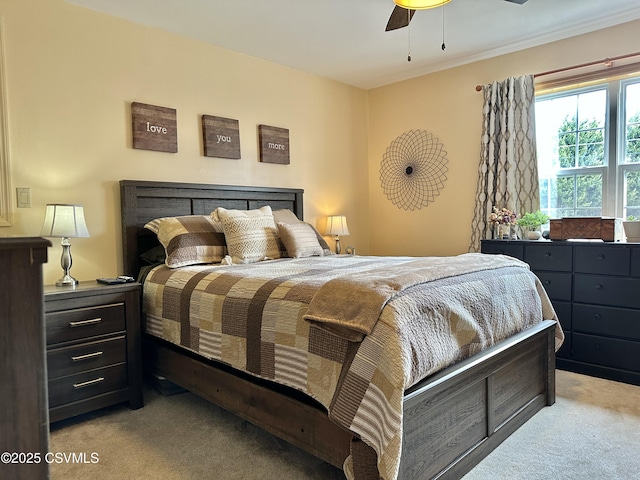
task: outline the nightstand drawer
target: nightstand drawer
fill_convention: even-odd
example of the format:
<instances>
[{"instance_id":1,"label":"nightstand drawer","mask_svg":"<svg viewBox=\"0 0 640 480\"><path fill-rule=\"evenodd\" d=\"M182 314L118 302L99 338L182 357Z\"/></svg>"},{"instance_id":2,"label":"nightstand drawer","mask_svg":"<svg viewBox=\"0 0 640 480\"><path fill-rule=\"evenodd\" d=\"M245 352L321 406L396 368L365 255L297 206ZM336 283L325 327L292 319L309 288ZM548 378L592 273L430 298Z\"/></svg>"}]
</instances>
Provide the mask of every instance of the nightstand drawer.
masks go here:
<instances>
[{"instance_id":1,"label":"nightstand drawer","mask_svg":"<svg viewBox=\"0 0 640 480\"><path fill-rule=\"evenodd\" d=\"M126 364L123 363L52 380L48 382L49 392L49 407L51 408L59 405L73 402L116 390L127 388L127 377Z\"/></svg>"},{"instance_id":2,"label":"nightstand drawer","mask_svg":"<svg viewBox=\"0 0 640 480\"><path fill-rule=\"evenodd\" d=\"M640 343L626 340L605 338L601 337L574 333L572 338L573 358L578 361L637 372L640 372Z\"/></svg>"},{"instance_id":3,"label":"nightstand drawer","mask_svg":"<svg viewBox=\"0 0 640 480\"><path fill-rule=\"evenodd\" d=\"M46 324L47 344L51 345L67 341L82 339L94 336L118 332L125 330L125 309L123 303L110 304L49 313L45 315Z\"/></svg>"},{"instance_id":4,"label":"nightstand drawer","mask_svg":"<svg viewBox=\"0 0 640 480\"><path fill-rule=\"evenodd\" d=\"M594 275L575 275L575 282L574 301L584 303L633 308L640 308L640 279L610 277Z\"/></svg>"},{"instance_id":5,"label":"nightstand drawer","mask_svg":"<svg viewBox=\"0 0 640 480\"><path fill-rule=\"evenodd\" d=\"M629 274L630 255L631 251L627 248L621 248L613 249L605 247L595 247L579 246L575 248L576 268L576 273L589 273L628 276Z\"/></svg>"},{"instance_id":6,"label":"nightstand drawer","mask_svg":"<svg viewBox=\"0 0 640 480\"><path fill-rule=\"evenodd\" d=\"M126 362L126 337L122 335L117 337L99 341L85 343L77 345L49 350L47 356L48 378L52 380L61 377L114 364Z\"/></svg>"}]
</instances>

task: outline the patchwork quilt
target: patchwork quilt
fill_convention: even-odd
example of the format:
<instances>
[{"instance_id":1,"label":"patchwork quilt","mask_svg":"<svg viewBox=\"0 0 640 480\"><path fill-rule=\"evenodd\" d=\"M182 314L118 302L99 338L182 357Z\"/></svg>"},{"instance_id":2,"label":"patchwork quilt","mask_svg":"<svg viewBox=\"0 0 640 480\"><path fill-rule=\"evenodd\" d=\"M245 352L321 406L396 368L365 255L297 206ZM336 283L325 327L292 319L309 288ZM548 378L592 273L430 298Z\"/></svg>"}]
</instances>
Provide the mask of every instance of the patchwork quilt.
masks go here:
<instances>
[{"instance_id":1,"label":"patchwork quilt","mask_svg":"<svg viewBox=\"0 0 640 480\"><path fill-rule=\"evenodd\" d=\"M326 407L330 418L362 439L376 451L381 479L395 479L398 473L402 438L402 400L404 391L419 380L543 320L557 318L539 281L524 262L497 255L466 254L455 257L368 257L341 255L265 261L246 265L204 265L175 268L156 266L147 276L142 290L146 332L238 369L303 391ZM558 347L564 338L558 326L556 337Z\"/></svg>"}]
</instances>

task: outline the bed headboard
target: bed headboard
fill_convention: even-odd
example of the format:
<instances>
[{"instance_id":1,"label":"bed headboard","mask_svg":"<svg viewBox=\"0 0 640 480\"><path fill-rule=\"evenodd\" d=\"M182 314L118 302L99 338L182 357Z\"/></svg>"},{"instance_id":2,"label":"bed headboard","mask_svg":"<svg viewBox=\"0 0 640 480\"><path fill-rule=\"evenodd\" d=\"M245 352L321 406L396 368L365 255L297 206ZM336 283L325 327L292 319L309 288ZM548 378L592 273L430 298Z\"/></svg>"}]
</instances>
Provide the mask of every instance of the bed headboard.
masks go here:
<instances>
[{"instance_id":1,"label":"bed headboard","mask_svg":"<svg viewBox=\"0 0 640 480\"><path fill-rule=\"evenodd\" d=\"M247 210L269 205L274 209L291 209L302 221L303 217L303 190L288 188L216 185L167 182L120 180L123 261L124 273L136 277L140 269L140 254L148 250L158 244L156 236L143 228L146 223L156 218L168 216L195 215L208 215L218 207L233 209Z\"/></svg>"}]
</instances>

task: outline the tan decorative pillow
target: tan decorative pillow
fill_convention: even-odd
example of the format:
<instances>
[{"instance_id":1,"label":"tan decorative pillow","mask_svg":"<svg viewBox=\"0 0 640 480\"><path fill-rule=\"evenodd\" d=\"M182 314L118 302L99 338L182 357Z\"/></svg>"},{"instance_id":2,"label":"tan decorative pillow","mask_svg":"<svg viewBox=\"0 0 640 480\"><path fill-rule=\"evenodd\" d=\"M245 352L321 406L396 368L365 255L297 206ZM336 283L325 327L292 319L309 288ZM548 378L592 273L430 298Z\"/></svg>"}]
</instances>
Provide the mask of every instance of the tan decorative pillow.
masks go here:
<instances>
[{"instance_id":1,"label":"tan decorative pillow","mask_svg":"<svg viewBox=\"0 0 640 480\"><path fill-rule=\"evenodd\" d=\"M329 255L333 254L329 246L326 241L315 228L311 224L301 221L291 210L287 209L281 209L275 210L273 212L274 219L276 223L295 224L301 223L305 223L312 228L316 235L317 240L323 250L323 255Z\"/></svg>"},{"instance_id":2,"label":"tan decorative pillow","mask_svg":"<svg viewBox=\"0 0 640 480\"><path fill-rule=\"evenodd\" d=\"M266 206L259 209L246 211L238 210L229 210L219 207L214 212L222 222L228 250L234 264L239 263L255 263L263 260L280 258L281 254L278 242L277 230L270 207Z\"/></svg>"},{"instance_id":3,"label":"tan decorative pillow","mask_svg":"<svg viewBox=\"0 0 640 480\"><path fill-rule=\"evenodd\" d=\"M189 265L208 263L220 263L227 253L225 238L221 224L217 224L208 216L200 215L192 216L165 217L153 220L144 226L156 234L166 253L165 264L172 268Z\"/></svg>"},{"instance_id":4,"label":"tan decorative pillow","mask_svg":"<svg viewBox=\"0 0 640 480\"><path fill-rule=\"evenodd\" d=\"M315 256L323 256L323 249L319 243L317 238L315 229L311 225L302 222L295 224L290 224L279 222L277 225L279 236L285 247L289 257L296 258Z\"/></svg>"},{"instance_id":5,"label":"tan decorative pillow","mask_svg":"<svg viewBox=\"0 0 640 480\"><path fill-rule=\"evenodd\" d=\"M288 209L279 209L277 210L273 210L273 214L275 223L279 223L294 224L302 222L295 214L294 212Z\"/></svg>"}]
</instances>

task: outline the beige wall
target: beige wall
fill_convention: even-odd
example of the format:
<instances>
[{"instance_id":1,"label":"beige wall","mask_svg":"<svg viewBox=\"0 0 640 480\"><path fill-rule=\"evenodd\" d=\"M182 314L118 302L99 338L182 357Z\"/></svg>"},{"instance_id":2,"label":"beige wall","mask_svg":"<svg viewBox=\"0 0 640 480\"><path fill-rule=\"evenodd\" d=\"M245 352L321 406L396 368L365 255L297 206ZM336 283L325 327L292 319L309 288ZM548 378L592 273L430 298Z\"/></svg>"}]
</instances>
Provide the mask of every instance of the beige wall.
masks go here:
<instances>
[{"instance_id":1,"label":"beige wall","mask_svg":"<svg viewBox=\"0 0 640 480\"><path fill-rule=\"evenodd\" d=\"M468 251L478 169L482 115L482 93L474 91L476 85L530 73L536 73L639 51L640 20L597 32L456 68L371 90L369 94L369 172L371 225L370 232L370 248L374 255L453 255ZM379 178L380 163L389 144L404 132L417 129L429 131L441 140L447 153L449 172L444 187L433 203L420 210L406 211L395 207L383 194Z\"/></svg>"},{"instance_id":2,"label":"beige wall","mask_svg":"<svg viewBox=\"0 0 640 480\"><path fill-rule=\"evenodd\" d=\"M367 95L366 91L101 14L57 0L0 0L5 59L11 169L13 226L0 228L0 235L39 235L46 202L79 203L84 206L91 238L72 239L73 275L80 280L121 274L118 180L136 179L225 184L293 187L305 189L305 219L321 227L327 214L346 213L352 235L343 239L343 245L355 244L364 252L368 250ZM133 100L178 109L178 154L131 149L130 104ZM217 159L203 156L200 114L218 115L240 120L241 160ZM258 159L257 124L267 124L290 129L291 165L261 164ZM54 239L44 271L46 284L61 277L59 239ZM15 187L31 187L31 208L15 208Z\"/></svg>"}]
</instances>

